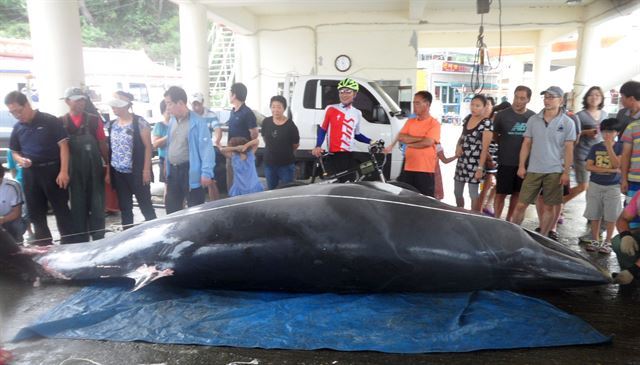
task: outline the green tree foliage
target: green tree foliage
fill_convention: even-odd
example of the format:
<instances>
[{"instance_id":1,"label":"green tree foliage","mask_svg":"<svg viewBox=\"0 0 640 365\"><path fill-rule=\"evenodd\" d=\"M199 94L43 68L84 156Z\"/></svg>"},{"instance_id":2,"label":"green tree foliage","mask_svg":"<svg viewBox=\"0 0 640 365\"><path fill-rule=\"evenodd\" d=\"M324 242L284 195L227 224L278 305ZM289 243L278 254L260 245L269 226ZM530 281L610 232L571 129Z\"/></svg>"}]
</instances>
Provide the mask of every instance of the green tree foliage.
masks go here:
<instances>
[{"instance_id":1,"label":"green tree foliage","mask_svg":"<svg viewBox=\"0 0 640 365\"><path fill-rule=\"evenodd\" d=\"M29 38L29 30L26 6L26 2L23 0L0 0L0 37L24 39Z\"/></svg>"},{"instance_id":2,"label":"green tree foliage","mask_svg":"<svg viewBox=\"0 0 640 365\"><path fill-rule=\"evenodd\" d=\"M79 0L79 11L81 18L82 36L84 45L94 47L144 49L154 61L172 63L179 53L179 29L178 6L168 0ZM29 38L29 30L26 4L26 0L0 0L0 36L16 38Z\"/></svg>"}]
</instances>

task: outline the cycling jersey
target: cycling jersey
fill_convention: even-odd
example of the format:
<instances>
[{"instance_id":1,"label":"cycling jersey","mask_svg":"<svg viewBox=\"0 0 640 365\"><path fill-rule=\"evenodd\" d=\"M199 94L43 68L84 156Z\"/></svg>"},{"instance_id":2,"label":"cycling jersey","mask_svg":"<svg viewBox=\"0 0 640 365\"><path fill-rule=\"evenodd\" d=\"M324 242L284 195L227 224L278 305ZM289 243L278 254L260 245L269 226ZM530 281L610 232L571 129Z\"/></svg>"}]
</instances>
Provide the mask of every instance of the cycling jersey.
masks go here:
<instances>
[{"instance_id":1,"label":"cycling jersey","mask_svg":"<svg viewBox=\"0 0 640 365\"><path fill-rule=\"evenodd\" d=\"M321 127L325 133L329 131L329 152L350 152L354 149L356 136L360 134L359 130L362 117L361 111L351 106L345 106L341 104L328 105L325 111L325 117ZM318 147L322 144L323 140L319 140Z\"/></svg>"}]
</instances>

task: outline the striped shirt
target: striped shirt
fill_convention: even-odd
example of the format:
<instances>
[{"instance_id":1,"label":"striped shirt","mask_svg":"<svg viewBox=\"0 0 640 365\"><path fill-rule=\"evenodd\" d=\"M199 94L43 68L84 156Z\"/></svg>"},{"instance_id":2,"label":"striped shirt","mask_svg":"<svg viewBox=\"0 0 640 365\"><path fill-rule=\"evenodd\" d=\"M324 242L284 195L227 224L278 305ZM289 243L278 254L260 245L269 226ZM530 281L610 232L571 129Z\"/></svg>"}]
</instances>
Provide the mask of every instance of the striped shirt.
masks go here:
<instances>
[{"instance_id":1,"label":"striped shirt","mask_svg":"<svg viewBox=\"0 0 640 365\"><path fill-rule=\"evenodd\" d=\"M630 123L625 130L622 136L622 142L626 144L631 144L632 148L630 166L628 174L628 182L640 182L640 119Z\"/></svg>"}]
</instances>

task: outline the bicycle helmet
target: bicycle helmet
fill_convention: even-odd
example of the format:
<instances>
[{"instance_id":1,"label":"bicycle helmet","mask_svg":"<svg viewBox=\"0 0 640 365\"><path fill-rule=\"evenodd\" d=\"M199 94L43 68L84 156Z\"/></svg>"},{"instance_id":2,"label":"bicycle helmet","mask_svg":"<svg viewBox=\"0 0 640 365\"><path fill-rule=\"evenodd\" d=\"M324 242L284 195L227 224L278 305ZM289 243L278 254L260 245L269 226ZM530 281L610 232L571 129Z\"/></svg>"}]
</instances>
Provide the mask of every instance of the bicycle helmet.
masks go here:
<instances>
[{"instance_id":1,"label":"bicycle helmet","mask_svg":"<svg viewBox=\"0 0 640 365\"><path fill-rule=\"evenodd\" d=\"M347 88L357 92L359 91L359 84L355 81L349 78L345 78L338 83L337 87L338 91L340 89Z\"/></svg>"}]
</instances>

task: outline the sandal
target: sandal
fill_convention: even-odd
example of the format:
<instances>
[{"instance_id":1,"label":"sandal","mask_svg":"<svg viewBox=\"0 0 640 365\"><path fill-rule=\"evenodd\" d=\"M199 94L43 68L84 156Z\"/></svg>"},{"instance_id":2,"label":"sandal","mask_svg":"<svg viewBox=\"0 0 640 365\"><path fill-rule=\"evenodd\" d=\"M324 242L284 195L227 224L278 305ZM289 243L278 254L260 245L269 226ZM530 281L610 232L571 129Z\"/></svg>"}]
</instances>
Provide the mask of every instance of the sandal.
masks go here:
<instances>
[{"instance_id":1,"label":"sandal","mask_svg":"<svg viewBox=\"0 0 640 365\"><path fill-rule=\"evenodd\" d=\"M553 239L551 240L559 241L559 236L557 232L553 231L549 231L548 236L548 238Z\"/></svg>"},{"instance_id":2,"label":"sandal","mask_svg":"<svg viewBox=\"0 0 640 365\"><path fill-rule=\"evenodd\" d=\"M590 252L595 252L599 250L600 243L599 242L595 240L591 240L585 247L586 250Z\"/></svg>"},{"instance_id":3,"label":"sandal","mask_svg":"<svg viewBox=\"0 0 640 365\"><path fill-rule=\"evenodd\" d=\"M495 217L495 215L494 211L493 211L488 208L484 208L482 211L483 214L487 216L494 217Z\"/></svg>"}]
</instances>

